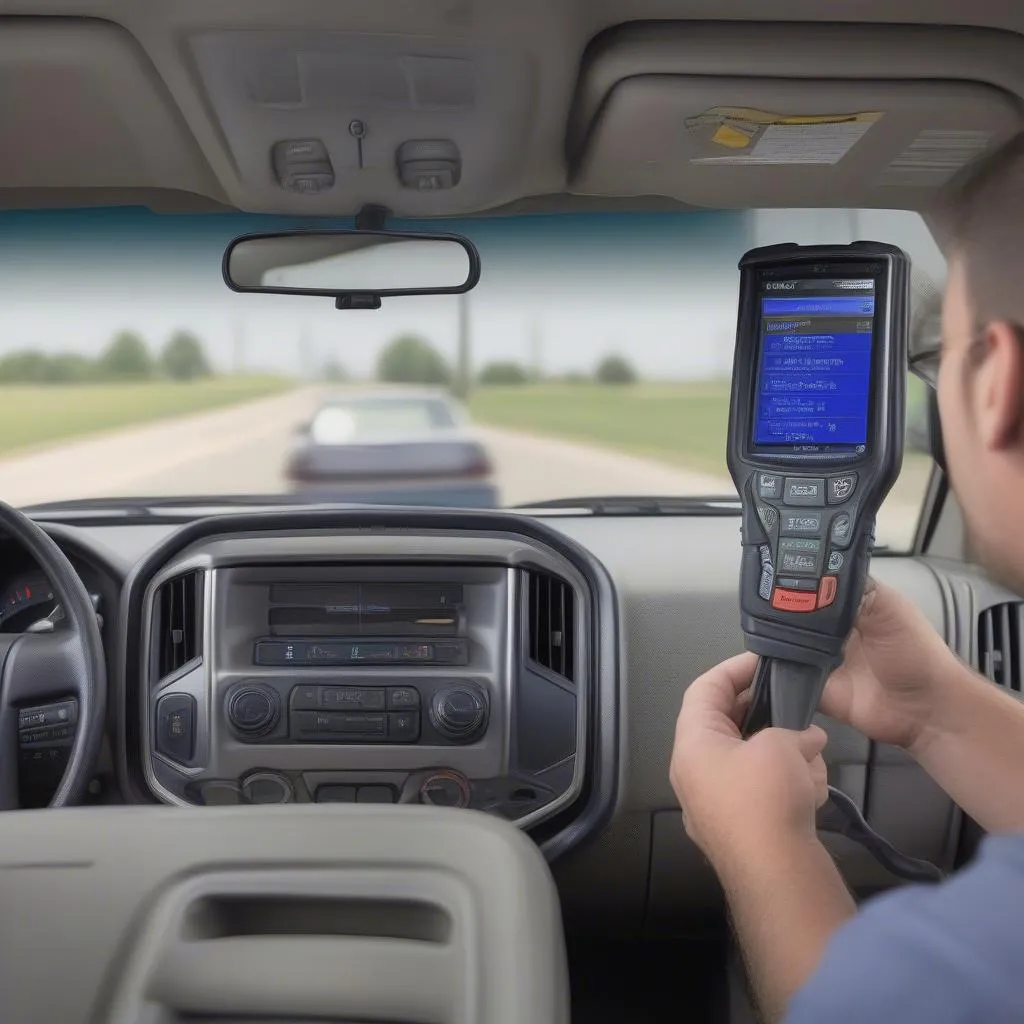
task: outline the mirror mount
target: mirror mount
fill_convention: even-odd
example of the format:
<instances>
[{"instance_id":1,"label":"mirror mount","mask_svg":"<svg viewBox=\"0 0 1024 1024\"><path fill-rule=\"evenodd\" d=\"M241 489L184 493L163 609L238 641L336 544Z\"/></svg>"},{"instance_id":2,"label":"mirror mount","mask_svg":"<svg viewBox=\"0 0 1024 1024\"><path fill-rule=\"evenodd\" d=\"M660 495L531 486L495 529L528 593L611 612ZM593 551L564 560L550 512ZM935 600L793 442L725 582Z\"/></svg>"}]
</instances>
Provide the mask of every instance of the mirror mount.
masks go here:
<instances>
[{"instance_id":1,"label":"mirror mount","mask_svg":"<svg viewBox=\"0 0 1024 1024\"><path fill-rule=\"evenodd\" d=\"M379 309L382 305L382 299L379 294L369 293L351 293L337 296L335 300L335 308L339 310L362 310Z\"/></svg>"},{"instance_id":2,"label":"mirror mount","mask_svg":"<svg viewBox=\"0 0 1024 1024\"><path fill-rule=\"evenodd\" d=\"M383 205L373 204L365 204L356 215L354 228L358 231L381 232L386 231L386 221L390 214L389 209Z\"/></svg>"}]
</instances>

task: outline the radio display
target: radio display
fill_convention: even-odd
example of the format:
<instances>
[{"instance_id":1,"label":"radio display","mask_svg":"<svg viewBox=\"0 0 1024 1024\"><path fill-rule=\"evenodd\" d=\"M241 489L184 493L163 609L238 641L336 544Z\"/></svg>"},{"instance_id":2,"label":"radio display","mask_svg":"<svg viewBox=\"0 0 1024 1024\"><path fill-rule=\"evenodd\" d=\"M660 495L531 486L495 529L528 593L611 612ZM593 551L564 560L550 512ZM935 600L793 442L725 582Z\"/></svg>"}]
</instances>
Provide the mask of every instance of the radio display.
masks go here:
<instances>
[{"instance_id":1,"label":"radio display","mask_svg":"<svg viewBox=\"0 0 1024 1024\"><path fill-rule=\"evenodd\" d=\"M840 278L761 279L758 295L760 344L752 438L754 445L825 450L863 450L868 441L873 344L876 314L876 282L872 276Z\"/></svg>"}]
</instances>

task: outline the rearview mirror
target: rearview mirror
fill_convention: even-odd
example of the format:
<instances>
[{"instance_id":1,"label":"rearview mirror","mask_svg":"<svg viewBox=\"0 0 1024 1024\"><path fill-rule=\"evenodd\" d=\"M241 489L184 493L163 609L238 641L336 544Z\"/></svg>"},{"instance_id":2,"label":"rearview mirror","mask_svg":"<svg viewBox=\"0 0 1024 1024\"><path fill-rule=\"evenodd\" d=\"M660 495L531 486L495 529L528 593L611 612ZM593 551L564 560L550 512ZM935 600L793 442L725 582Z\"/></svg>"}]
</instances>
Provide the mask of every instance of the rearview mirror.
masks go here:
<instances>
[{"instance_id":1,"label":"rearview mirror","mask_svg":"<svg viewBox=\"0 0 1024 1024\"><path fill-rule=\"evenodd\" d=\"M379 308L381 297L415 295L459 294L472 289L480 278L479 252L468 239L455 235L433 235L361 230L308 230L239 236L230 243L221 264L225 282L233 291L335 297L338 308Z\"/></svg>"}]
</instances>

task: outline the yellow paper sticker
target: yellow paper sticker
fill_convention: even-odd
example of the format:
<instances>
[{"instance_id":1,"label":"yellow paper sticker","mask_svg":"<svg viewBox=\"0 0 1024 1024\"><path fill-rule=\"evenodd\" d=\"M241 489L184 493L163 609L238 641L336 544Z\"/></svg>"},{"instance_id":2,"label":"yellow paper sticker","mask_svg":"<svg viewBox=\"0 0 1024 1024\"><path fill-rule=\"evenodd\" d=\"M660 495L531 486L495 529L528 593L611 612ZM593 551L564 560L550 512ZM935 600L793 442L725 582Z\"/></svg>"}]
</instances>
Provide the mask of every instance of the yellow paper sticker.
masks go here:
<instances>
[{"instance_id":1,"label":"yellow paper sticker","mask_svg":"<svg viewBox=\"0 0 1024 1024\"><path fill-rule=\"evenodd\" d=\"M745 107L715 107L686 120L686 128L697 140L702 152L690 160L695 163L773 164L836 164L883 115L879 110L836 114L793 115Z\"/></svg>"}]
</instances>

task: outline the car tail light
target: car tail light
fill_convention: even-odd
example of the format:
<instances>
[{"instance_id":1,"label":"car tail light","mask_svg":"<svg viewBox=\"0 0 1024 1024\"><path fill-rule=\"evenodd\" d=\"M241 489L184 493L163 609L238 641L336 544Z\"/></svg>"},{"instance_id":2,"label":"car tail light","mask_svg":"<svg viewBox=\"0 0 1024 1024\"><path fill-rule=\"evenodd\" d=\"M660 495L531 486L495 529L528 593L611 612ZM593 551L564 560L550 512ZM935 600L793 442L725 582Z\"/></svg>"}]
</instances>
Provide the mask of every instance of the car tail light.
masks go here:
<instances>
[{"instance_id":1,"label":"car tail light","mask_svg":"<svg viewBox=\"0 0 1024 1024\"><path fill-rule=\"evenodd\" d=\"M486 452L481 449L473 452L469 461L463 473L464 476L471 477L482 477L491 475L493 471L493 466Z\"/></svg>"}]
</instances>

